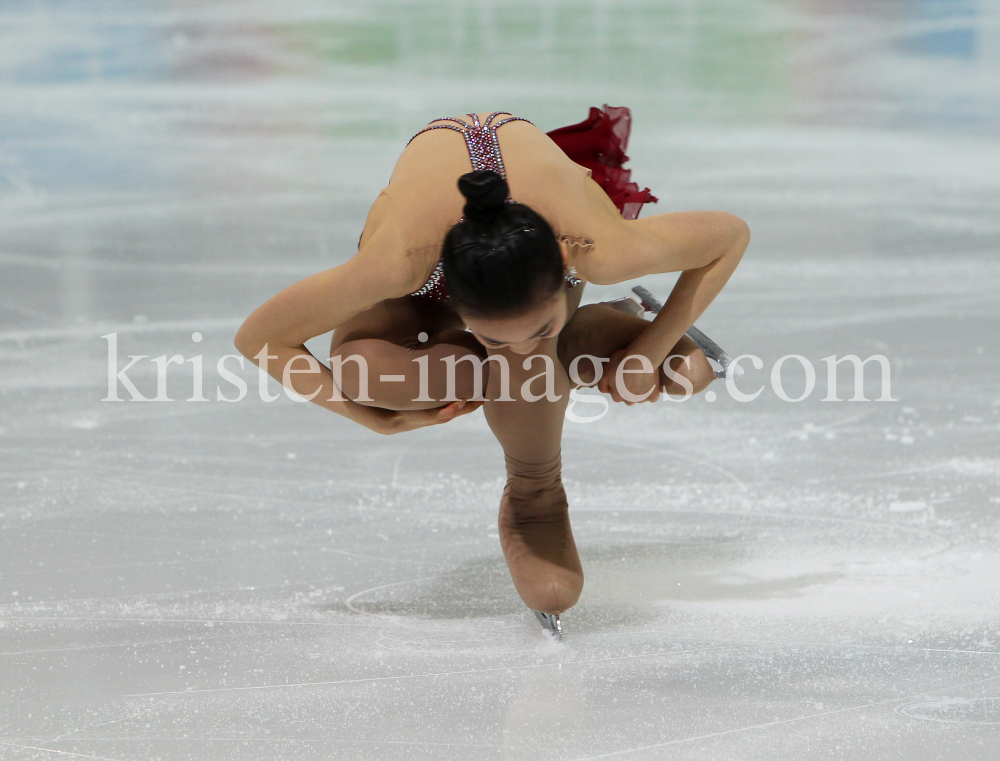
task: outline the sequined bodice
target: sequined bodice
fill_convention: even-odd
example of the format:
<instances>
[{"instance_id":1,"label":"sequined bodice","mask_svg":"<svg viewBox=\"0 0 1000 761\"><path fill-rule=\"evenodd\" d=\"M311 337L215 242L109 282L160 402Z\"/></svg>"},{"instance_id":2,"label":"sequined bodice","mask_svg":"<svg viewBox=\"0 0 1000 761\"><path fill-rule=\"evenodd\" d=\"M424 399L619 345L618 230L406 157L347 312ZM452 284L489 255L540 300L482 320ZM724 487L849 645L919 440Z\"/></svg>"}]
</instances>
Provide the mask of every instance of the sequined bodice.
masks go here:
<instances>
[{"instance_id":1,"label":"sequined bodice","mask_svg":"<svg viewBox=\"0 0 1000 761\"><path fill-rule=\"evenodd\" d=\"M495 121L493 120L507 112L493 112L482 123L477 114L468 114L473 124L457 118L436 119L435 122L452 122L448 124L432 124L414 135L408 143L423 133L438 129L448 129L461 133L465 139L472 164L473 170L492 170L506 179L506 174L496 132L499 127L514 121L529 121L520 117L512 116ZM434 270L425 284L410 295L427 297L441 301L449 301L441 260L439 259ZM584 282L580 279L567 274L566 281L568 286L574 286ZM514 202L508 195L507 202Z\"/></svg>"}]
</instances>

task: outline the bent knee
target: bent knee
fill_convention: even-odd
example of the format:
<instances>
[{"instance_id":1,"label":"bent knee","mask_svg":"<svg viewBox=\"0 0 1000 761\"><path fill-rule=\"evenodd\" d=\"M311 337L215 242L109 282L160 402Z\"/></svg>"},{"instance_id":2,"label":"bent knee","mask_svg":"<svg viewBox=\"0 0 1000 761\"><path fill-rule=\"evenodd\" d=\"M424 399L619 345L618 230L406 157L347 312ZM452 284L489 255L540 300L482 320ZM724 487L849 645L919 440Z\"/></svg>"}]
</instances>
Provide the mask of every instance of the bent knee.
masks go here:
<instances>
[{"instance_id":1,"label":"bent knee","mask_svg":"<svg viewBox=\"0 0 1000 761\"><path fill-rule=\"evenodd\" d=\"M675 395L696 394L707 388L715 378L715 372L706 356L699 348L683 356L672 356L669 361L669 366L672 371L673 377L664 373L662 377L666 379L663 385L663 391ZM692 386L689 393L678 377L685 379Z\"/></svg>"},{"instance_id":2,"label":"bent knee","mask_svg":"<svg viewBox=\"0 0 1000 761\"><path fill-rule=\"evenodd\" d=\"M339 386L343 395L354 401L371 403L370 378L376 377L380 367L385 365L390 344L382 339L358 339L343 343L329 356L335 384Z\"/></svg>"},{"instance_id":3,"label":"bent knee","mask_svg":"<svg viewBox=\"0 0 1000 761\"><path fill-rule=\"evenodd\" d=\"M716 379L715 372L707 357L699 350L692 359L693 372L690 379L694 388L693 393L699 393L705 389Z\"/></svg>"}]
</instances>

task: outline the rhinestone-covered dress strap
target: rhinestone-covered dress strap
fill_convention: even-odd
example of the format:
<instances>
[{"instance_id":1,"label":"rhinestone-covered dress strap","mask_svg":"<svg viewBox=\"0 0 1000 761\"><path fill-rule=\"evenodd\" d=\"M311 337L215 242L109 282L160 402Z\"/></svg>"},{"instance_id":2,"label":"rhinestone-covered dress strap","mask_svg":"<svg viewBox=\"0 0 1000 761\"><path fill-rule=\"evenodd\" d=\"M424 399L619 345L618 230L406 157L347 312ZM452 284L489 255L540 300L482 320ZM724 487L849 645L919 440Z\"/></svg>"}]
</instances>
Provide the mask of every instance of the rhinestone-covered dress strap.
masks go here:
<instances>
[{"instance_id":1,"label":"rhinestone-covered dress strap","mask_svg":"<svg viewBox=\"0 0 1000 761\"><path fill-rule=\"evenodd\" d=\"M407 144L423 133L438 129L447 129L461 133L465 139L474 171L484 169L495 171L506 179L505 169L496 134L496 129L513 121L532 122L521 117L510 116L494 124L495 118L509 112L493 112L486 118L485 122L481 122L477 114L467 114L472 121L471 125L461 119L450 117L434 120L436 122L448 121L452 124L432 124L416 133Z\"/></svg>"},{"instance_id":2,"label":"rhinestone-covered dress strap","mask_svg":"<svg viewBox=\"0 0 1000 761\"><path fill-rule=\"evenodd\" d=\"M495 123L496 118L510 112L492 112L482 124L477 114L470 113L471 125L460 119L450 117L436 120L453 122L453 124L433 124L423 129L411 138L410 142L422 133L437 129L449 129L463 134L468 149L473 170L491 170L506 179L506 173L496 133L497 128L514 121L523 121L532 124L529 120L512 115ZM442 263L440 259L424 286L409 295L420 296L428 296L440 300L447 300ZM567 274L566 280L569 285L576 286L584 281ZM513 202L509 195L506 201ZM462 127L454 126L461 123Z\"/></svg>"}]
</instances>

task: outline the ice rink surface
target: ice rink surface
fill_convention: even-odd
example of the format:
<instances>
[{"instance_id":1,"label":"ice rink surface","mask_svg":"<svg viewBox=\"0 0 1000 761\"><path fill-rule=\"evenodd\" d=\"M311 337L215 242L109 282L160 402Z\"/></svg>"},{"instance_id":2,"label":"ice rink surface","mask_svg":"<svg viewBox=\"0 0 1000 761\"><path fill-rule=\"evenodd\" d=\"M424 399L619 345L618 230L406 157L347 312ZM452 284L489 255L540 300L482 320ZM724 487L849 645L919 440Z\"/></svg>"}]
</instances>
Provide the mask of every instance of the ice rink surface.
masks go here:
<instances>
[{"instance_id":1,"label":"ice rink surface","mask_svg":"<svg viewBox=\"0 0 1000 761\"><path fill-rule=\"evenodd\" d=\"M0 759L460 759L956 760L1000 759L1000 394L997 361L1000 273L1000 4L995 0L733 0L430 2L5 0L0 18ZM587 583L580 603L564 615L564 642L548 640L513 591L495 530L504 461L481 413L397 437L381 437L308 403L261 401L255 370L241 401L216 369L243 318L282 287L350 257L369 208L408 137L435 116L506 108L547 129L578 121L604 102L633 108L633 177L661 198L643 212L722 208L746 218L755 236L738 272L697 324L731 353L760 356L738 385L758 398L738 403L718 381L716 398L622 406L592 424L565 422L564 474ZM138 391L155 396L157 356L185 360L168 367L165 402L108 401L109 334ZM877 363L865 365L867 402L855 401L851 368L840 365L839 402L829 401L825 356L886 357L893 401L882 401ZM805 366L815 369L815 388L800 402L782 401L770 383L773 366L788 354L780 373L789 398L807 392ZM586 288L585 303L626 295L634 283ZM676 276L659 274L639 281L663 299ZM205 401L191 401L196 359L202 357Z\"/></svg>"}]
</instances>

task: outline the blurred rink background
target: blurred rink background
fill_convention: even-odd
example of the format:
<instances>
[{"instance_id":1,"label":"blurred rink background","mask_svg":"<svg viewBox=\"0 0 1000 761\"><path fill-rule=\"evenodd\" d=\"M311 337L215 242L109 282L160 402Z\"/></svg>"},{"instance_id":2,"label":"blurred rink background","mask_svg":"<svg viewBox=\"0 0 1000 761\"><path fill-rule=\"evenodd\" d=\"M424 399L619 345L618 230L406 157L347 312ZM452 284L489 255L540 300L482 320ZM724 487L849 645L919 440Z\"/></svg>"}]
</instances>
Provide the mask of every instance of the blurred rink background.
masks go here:
<instances>
[{"instance_id":1,"label":"blurred rink background","mask_svg":"<svg viewBox=\"0 0 1000 761\"><path fill-rule=\"evenodd\" d=\"M996 759L1000 740L1000 487L998 340L1000 269L1000 3L996 0L540 0L534 2L1 0L0 26L0 760L32 759L736 759ZM310 404L260 401L254 369L239 403L215 370L245 315L288 284L352 256L368 209L409 137L436 116L505 108L548 129L579 121L602 103L633 108L632 177L661 198L643 211L726 209L748 220L755 237L737 273L697 324L731 353L762 357L739 382L758 399L740 404L717 382L718 399L613 407L597 423L565 423L564 474L588 583L579 604L564 616L565 642L549 642L515 594L499 549L495 519L503 481L502 456L480 413L416 432L384 438ZM886 356L894 401L827 401L826 356ZM191 402L193 361L168 367L168 402L106 402L109 333L117 334L119 367L144 354L127 374L144 395L156 394L155 356L203 357L205 402ZM770 387L771 367L786 354L800 354L817 372L816 388L800 403L783 402ZM791 359L781 373L791 398L806 390L803 365ZM586 288L585 303L630 294L626 284ZM663 299L674 274L640 280ZM878 368L867 364L866 398L879 398ZM852 372L842 364L840 399L853 396ZM327 336L309 345L322 358Z\"/></svg>"}]
</instances>

